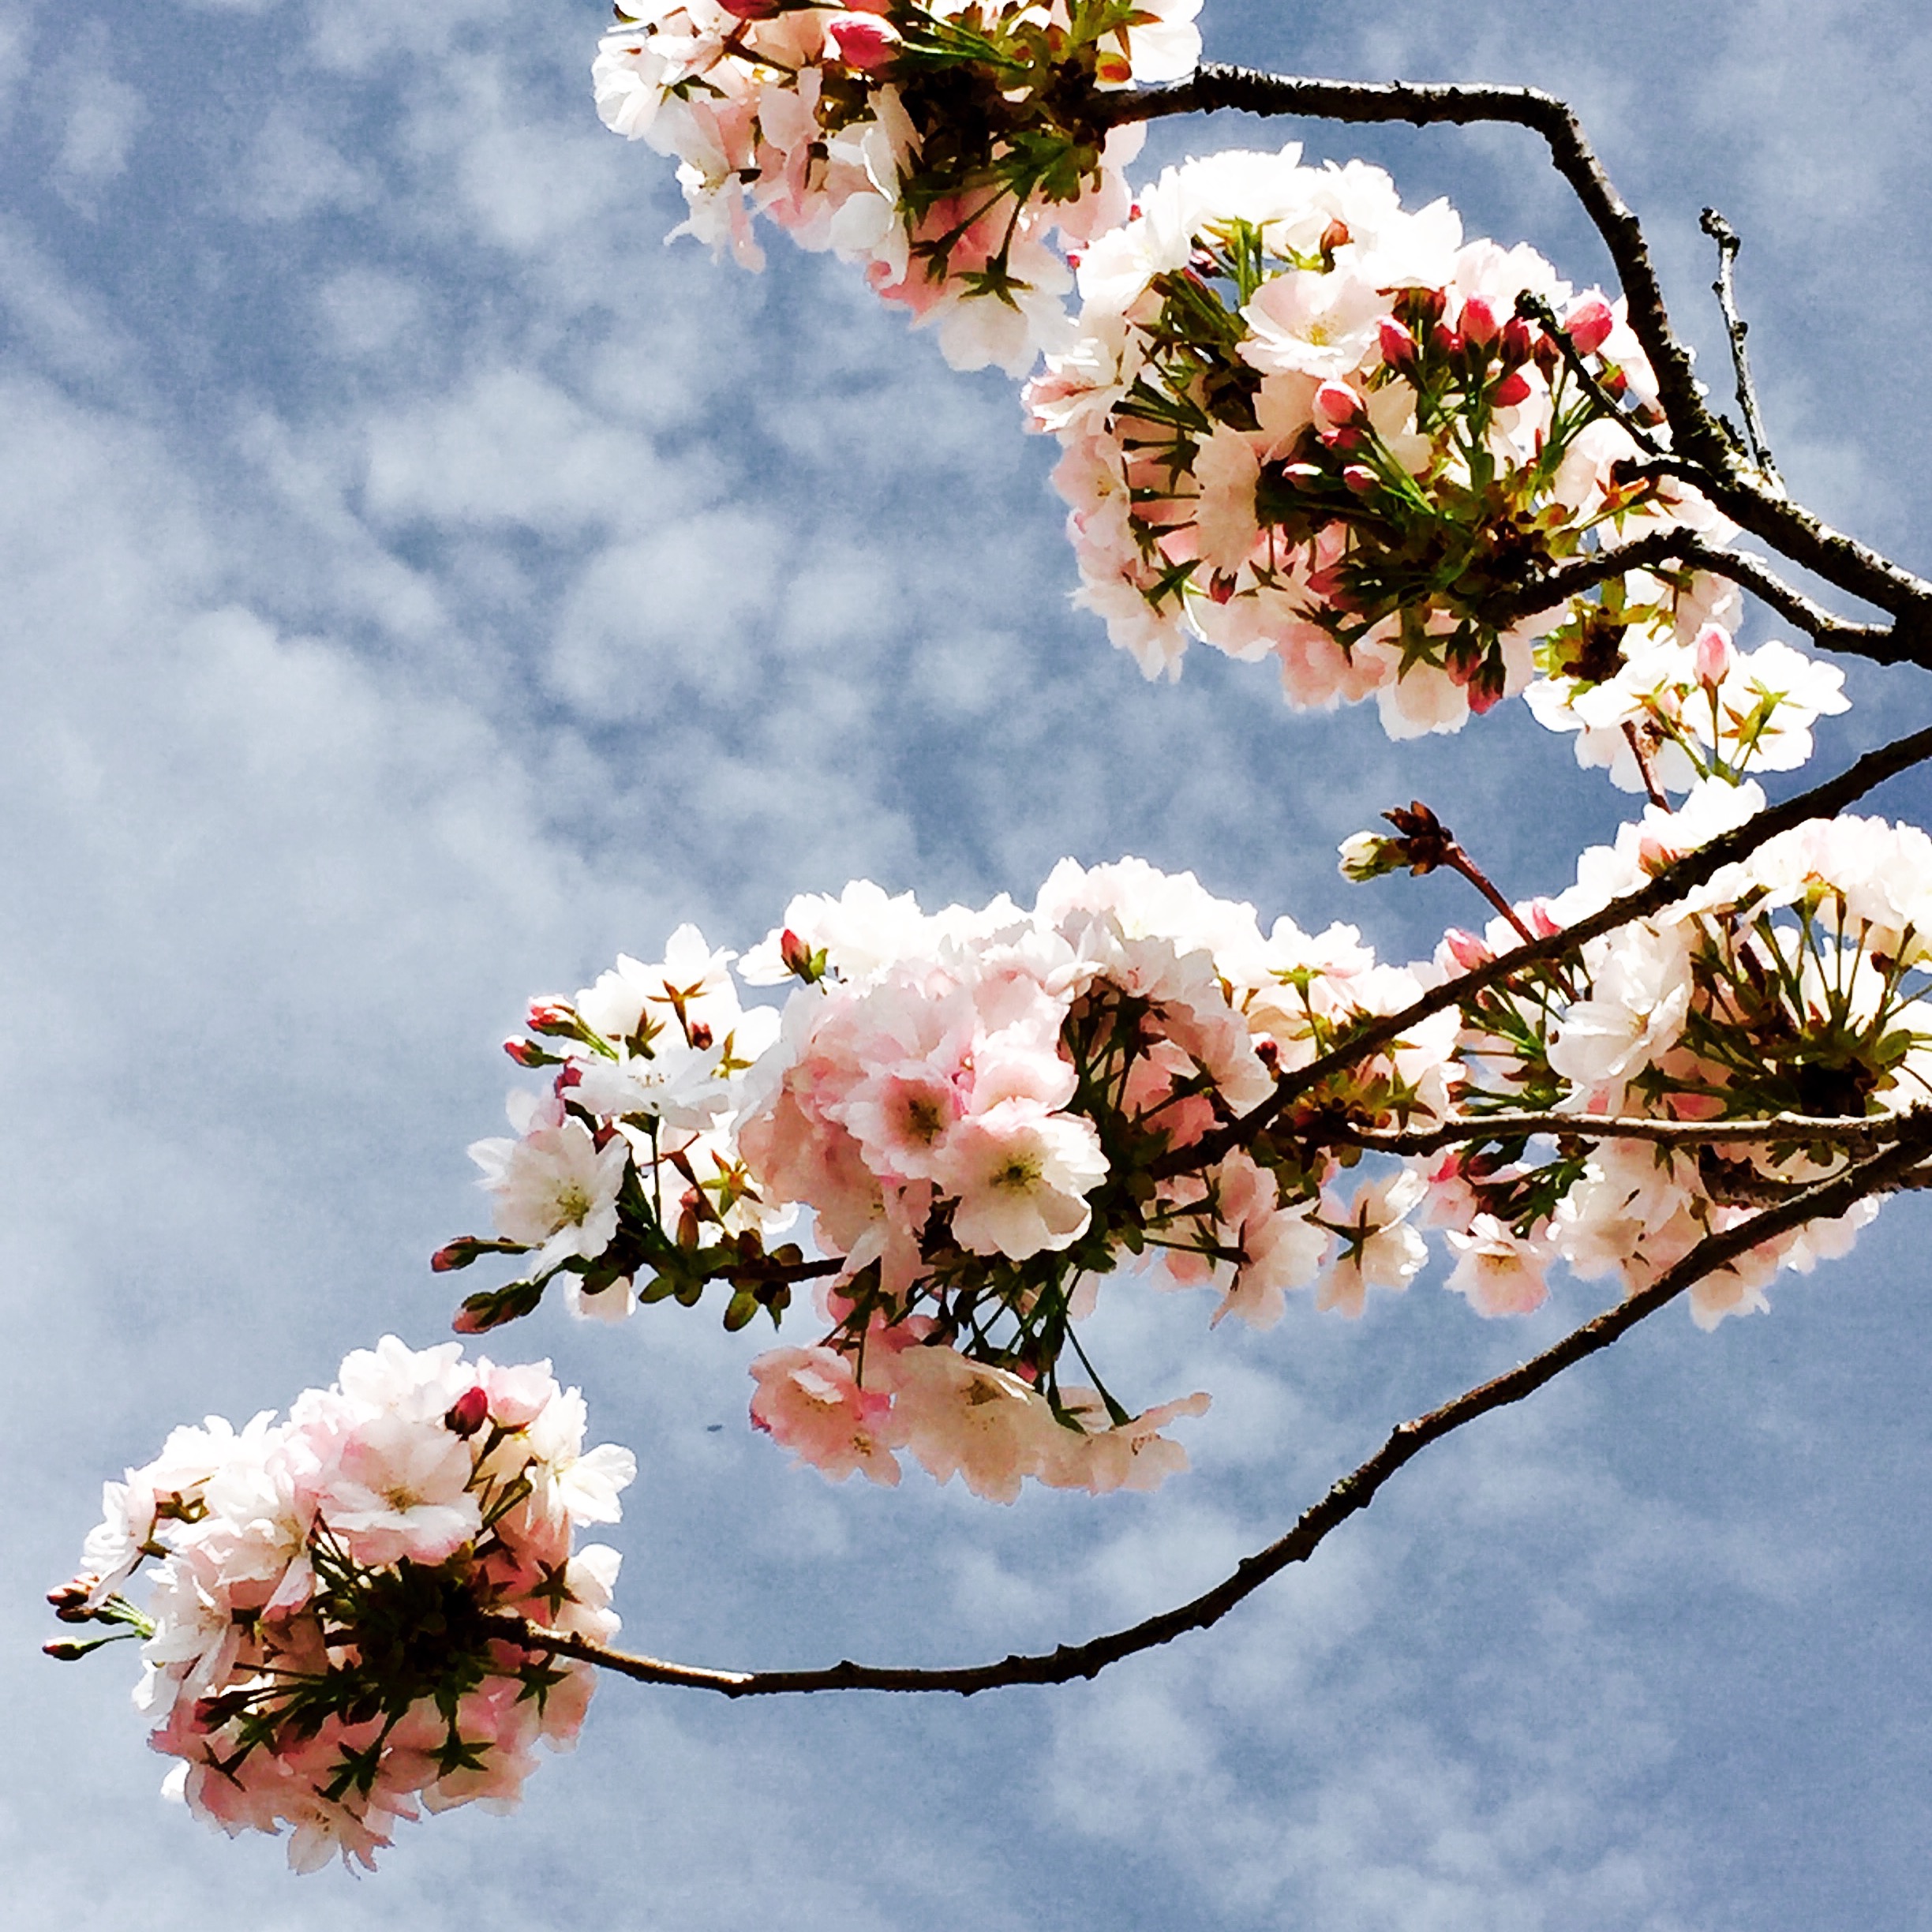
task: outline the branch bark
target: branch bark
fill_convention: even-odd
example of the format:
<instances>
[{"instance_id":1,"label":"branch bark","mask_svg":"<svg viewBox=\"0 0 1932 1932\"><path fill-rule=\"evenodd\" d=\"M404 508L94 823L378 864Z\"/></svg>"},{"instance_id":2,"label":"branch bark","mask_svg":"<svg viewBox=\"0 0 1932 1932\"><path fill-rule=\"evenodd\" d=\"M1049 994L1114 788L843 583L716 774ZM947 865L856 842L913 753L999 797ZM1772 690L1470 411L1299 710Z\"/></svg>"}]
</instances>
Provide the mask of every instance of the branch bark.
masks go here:
<instances>
[{"instance_id":1,"label":"branch bark","mask_svg":"<svg viewBox=\"0 0 1932 1932\"><path fill-rule=\"evenodd\" d=\"M1650 1286L1574 1330L1549 1349L1421 1417L1398 1424L1374 1455L1335 1484L1282 1537L1241 1562L1227 1578L1193 1599L1121 1630L1046 1653L1012 1654L998 1661L964 1667L901 1668L844 1661L826 1668L773 1671L724 1671L631 1654L510 1617L492 1619L492 1632L527 1648L580 1660L642 1682L710 1690L732 1698L848 1690L973 1694L994 1688L1091 1679L1112 1664L1215 1623L1286 1567L1307 1560L1334 1530L1368 1507L1384 1484L1425 1448L1482 1416L1522 1401L1572 1366L1603 1350L1704 1279L1763 1241L1813 1219L1838 1215L1867 1196L1907 1185L1932 1139L1932 1115L1914 1121L1908 1135L1887 1151L1702 1242Z\"/></svg>"}]
</instances>

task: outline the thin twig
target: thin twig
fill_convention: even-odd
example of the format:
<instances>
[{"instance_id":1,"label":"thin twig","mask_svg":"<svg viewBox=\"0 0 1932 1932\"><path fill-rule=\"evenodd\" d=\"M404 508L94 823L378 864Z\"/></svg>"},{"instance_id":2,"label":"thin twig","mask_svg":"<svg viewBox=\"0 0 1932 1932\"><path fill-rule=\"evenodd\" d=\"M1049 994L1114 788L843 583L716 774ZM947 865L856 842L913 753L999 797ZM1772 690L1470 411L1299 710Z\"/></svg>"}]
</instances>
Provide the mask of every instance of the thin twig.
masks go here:
<instances>
[{"instance_id":1,"label":"thin twig","mask_svg":"<svg viewBox=\"0 0 1932 1932\"><path fill-rule=\"evenodd\" d=\"M1269 1099L1226 1125L1154 1163L1150 1171L1156 1177L1204 1169L1261 1133L1292 1103L1331 1076L1389 1045L1432 1015L1456 1007L1471 995L1669 905L1769 839L1810 820L1832 817L1878 784L1932 756L1932 728L1926 728L1864 754L1840 775L1760 814L1664 868L1647 886L1619 897L1550 937L1517 947L1434 988L1402 1010L1368 1022L1305 1067L1282 1073Z\"/></svg>"},{"instance_id":2,"label":"thin twig","mask_svg":"<svg viewBox=\"0 0 1932 1932\"><path fill-rule=\"evenodd\" d=\"M1635 721L1626 720L1622 727L1623 733L1634 761L1642 785L1649 803L1668 813L1672 808L1668 798L1658 783L1650 755L1645 745Z\"/></svg>"},{"instance_id":3,"label":"thin twig","mask_svg":"<svg viewBox=\"0 0 1932 1932\"><path fill-rule=\"evenodd\" d=\"M1702 1279L1762 1242L1813 1219L1837 1216L1866 1196L1907 1185L1932 1135L1921 1121L1913 1138L1731 1229L1708 1237L1649 1286L1574 1330L1544 1352L1395 1429L1374 1455L1335 1484L1279 1540L1241 1562L1230 1575L1201 1595L1125 1629L1047 1653L1013 1654L997 1662L964 1667L900 1668L843 1662L825 1668L741 1672L712 1669L630 1654L509 1617L492 1619L492 1632L529 1648L584 1661L642 1682L707 1690L732 1698L853 1690L972 1694L993 1688L1091 1679L1111 1664L1215 1623L1283 1569L1308 1559L1332 1530L1367 1507L1385 1482L1423 1449L1483 1415L1521 1401L1577 1363L1605 1348Z\"/></svg>"},{"instance_id":4,"label":"thin twig","mask_svg":"<svg viewBox=\"0 0 1932 1932\"><path fill-rule=\"evenodd\" d=\"M1571 377L1583 391L1603 419L1618 424L1648 456L1658 457L1666 453L1646 425L1634 420L1605 389L1546 300L1526 289L1516 298L1515 314L1522 320L1536 322L1556 346Z\"/></svg>"},{"instance_id":5,"label":"thin twig","mask_svg":"<svg viewBox=\"0 0 1932 1932\"><path fill-rule=\"evenodd\" d=\"M1728 334L1735 380L1735 391L1753 462L1765 480L1782 494L1784 486L1771 455L1762 423L1746 345L1749 326L1739 313L1735 296L1735 263L1741 246L1740 238L1718 210L1708 206L1702 210L1699 225L1717 244L1719 262L1717 277L1711 286L1719 301Z\"/></svg>"},{"instance_id":6,"label":"thin twig","mask_svg":"<svg viewBox=\"0 0 1932 1932\"><path fill-rule=\"evenodd\" d=\"M1430 1129L1384 1131L1346 1126L1322 1129L1324 1137L1380 1152L1404 1156L1425 1155L1452 1145L1542 1136L1585 1141L1625 1139L1670 1145L1830 1145L1867 1153L1921 1130L1932 1120L1932 1110L1919 1106L1902 1114L1872 1117L1818 1117L1778 1114L1760 1120L1686 1121L1627 1116L1589 1116L1545 1111L1513 1111L1451 1119Z\"/></svg>"}]
</instances>

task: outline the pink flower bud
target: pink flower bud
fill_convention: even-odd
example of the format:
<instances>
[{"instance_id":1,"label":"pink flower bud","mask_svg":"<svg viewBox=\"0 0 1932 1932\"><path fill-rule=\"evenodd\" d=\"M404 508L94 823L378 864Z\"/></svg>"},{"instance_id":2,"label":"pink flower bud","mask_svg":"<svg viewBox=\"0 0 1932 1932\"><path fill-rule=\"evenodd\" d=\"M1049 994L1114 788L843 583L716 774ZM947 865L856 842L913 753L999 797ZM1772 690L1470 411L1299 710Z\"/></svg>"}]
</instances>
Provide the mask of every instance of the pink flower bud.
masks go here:
<instances>
[{"instance_id":1,"label":"pink flower bud","mask_svg":"<svg viewBox=\"0 0 1932 1932\"><path fill-rule=\"evenodd\" d=\"M1533 352L1533 340L1528 324L1522 317L1512 316L1504 326L1500 338L1500 354L1506 363L1513 367L1527 361Z\"/></svg>"},{"instance_id":2,"label":"pink flower bud","mask_svg":"<svg viewBox=\"0 0 1932 1932\"><path fill-rule=\"evenodd\" d=\"M1600 294L1584 297L1573 306L1564 320L1564 327L1575 350L1581 354L1588 355L1600 349L1615 327L1615 317L1608 303Z\"/></svg>"},{"instance_id":3,"label":"pink flower bud","mask_svg":"<svg viewBox=\"0 0 1932 1932\"><path fill-rule=\"evenodd\" d=\"M1391 316L1381 318L1379 325L1380 352L1384 363L1392 369L1404 372L1413 367L1417 355L1417 345L1413 335L1403 324Z\"/></svg>"},{"instance_id":4,"label":"pink flower bud","mask_svg":"<svg viewBox=\"0 0 1932 1932\"><path fill-rule=\"evenodd\" d=\"M1478 936L1463 930L1451 927L1444 933L1444 943L1456 964L1465 971L1473 971L1490 963L1494 956L1485 942Z\"/></svg>"},{"instance_id":5,"label":"pink flower bud","mask_svg":"<svg viewBox=\"0 0 1932 1932\"><path fill-rule=\"evenodd\" d=\"M1553 916L1548 900L1538 897L1530 901L1526 908L1518 908L1525 913L1526 922L1538 938L1545 938L1555 936L1563 929Z\"/></svg>"},{"instance_id":6,"label":"pink flower bud","mask_svg":"<svg viewBox=\"0 0 1932 1932\"><path fill-rule=\"evenodd\" d=\"M503 1046L505 1054L519 1065L526 1068L534 1068L550 1062L551 1057L528 1041L518 1036L511 1036L504 1039Z\"/></svg>"},{"instance_id":7,"label":"pink flower bud","mask_svg":"<svg viewBox=\"0 0 1932 1932\"><path fill-rule=\"evenodd\" d=\"M779 945L781 959L788 971L796 976L809 981L814 977L812 951L795 932L788 927L781 933Z\"/></svg>"},{"instance_id":8,"label":"pink flower bud","mask_svg":"<svg viewBox=\"0 0 1932 1932\"><path fill-rule=\"evenodd\" d=\"M826 31L842 64L856 72L871 73L885 69L897 58L901 39L897 29L888 21L870 13L837 14L826 23Z\"/></svg>"},{"instance_id":9,"label":"pink flower bud","mask_svg":"<svg viewBox=\"0 0 1932 1932\"><path fill-rule=\"evenodd\" d=\"M1313 410L1318 417L1334 426L1353 425L1365 414L1361 399L1355 391L1343 384L1331 379L1322 382L1313 399Z\"/></svg>"},{"instance_id":10,"label":"pink flower bud","mask_svg":"<svg viewBox=\"0 0 1932 1932\"><path fill-rule=\"evenodd\" d=\"M1330 221L1320 239L1319 248L1322 253L1331 256L1338 249L1350 244L1353 238L1346 224L1338 217Z\"/></svg>"},{"instance_id":11,"label":"pink flower bud","mask_svg":"<svg viewBox=\"0 0 1932 1932\"><path fill-rule=\"evenodd\" d=\"M1440 356L1452 358L1460 354L1464 346L1463 339L1459 331L1440 323L1431 331L1432 346Z\"/></svg>"},{"instance_id":12,"label":"pink flower bud","mask_svg":"<svg viewBox=\"0 0 1932 1932\"><path fill-rule=\"evenodd\" d=\"M571 1033L575 1030L576 1016L570 1005L562 1000L546 998L534 999L530 1004L526 1024L532 1032L545 1034Z\"/></svg>"},{"instance_id":13,"label":"pink flower bud","mask_svg":"<svg viewBox=\"0 0 1932 1932\"><path fill-rule=\"evenodd\" d=\"M1700 681L1707 689L1713 691L1724 682L1735 665L1736 653L1729 633L1723 627L1713 623L1706 625L1698 635L1694 647L1696 670Z\"/></svg>"},{"instance_id":14,"label":"pink flower bud","mask_svg":"<svg viewBox=\"0 0 1932 1932\"><path fill-rule=\"evenodd\" d=\"M481 1386L473 1386L457 1398L444 1417L445 1427L460 1437L467 1438L479 1432L489 1417L489 1396Z\"/></svg>"},{"instance_id":15,"label":"pink flower bud","mask_svg":"<svg viewBox=\"0 0 1932 1932\"><path fill-rule=\"evenodd\" d=\"M1372 468L1360 463L1350 463L1345 466L1342 473L1342 479L1346 487L1356 495L1365 496L1376 492L1380 488L1380 480Z\"/></svg>"},{"instance_id":16,"label":"pink flower bud","mask_svg":"<svg viewBox=\"0 0 1932 1932\"><path fill-rule=\"evenodd\" d=\"M1497 407L1513 406L1526 400L1531 393L1530 383L1520 369L1512 370L1496 384L1492 391L1492 402Z\"/></svg>"},{"instance_id":17,"label":"pink flower bud","mask_svg":"<svg viewBox=\"0 0 1932 1932\"><path fill-rule=\"evenodd\" d=\"M1467 341L1485 347L1496 340L1501 332L1503 324L1493 305L1485 295L1472 294L1463 302L1460 318L1460 330Z\"/></svg>"}]
</instances>

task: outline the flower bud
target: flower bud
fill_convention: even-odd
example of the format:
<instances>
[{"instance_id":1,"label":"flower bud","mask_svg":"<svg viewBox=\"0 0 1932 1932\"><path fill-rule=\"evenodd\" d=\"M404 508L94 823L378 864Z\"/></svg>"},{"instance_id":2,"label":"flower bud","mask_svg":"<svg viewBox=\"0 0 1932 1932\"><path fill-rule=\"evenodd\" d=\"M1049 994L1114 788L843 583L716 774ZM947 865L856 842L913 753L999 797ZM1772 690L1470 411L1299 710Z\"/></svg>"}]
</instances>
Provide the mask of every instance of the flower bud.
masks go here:
<instances>
[{"instance_id":1,"label":"flower bud","mask_svg":"<svg viewBox=\"0 0 1932 1932\"><path fill-rule=\"evenodd\" d=\"M1317 417L1335 427L1354 425L1364 417L1365 411L1361 397L1346 384L1331 379L1323 381L1313 397L1313 410Z\"/></svg>"},{"instance_id":2,"label":"flower bud","mask_svg":"<svg viewBox=\"0 0 1932 1932\"><path fill-rule=\"evenodd\" d=\"M564 1000L545 998L531 1001L526 1023L531 1032L551 1035L574 1034L578 1024L573 1008Z\"/></svg>"},{"instance_id":3,"label":"flower bud","mask_svg":"<svg viewBox=\"0 0 1932 1932\"><path fill-rule=\"evenodd\" d=\"M719 0L719 4L734 17L748 22L773 18L784 9L784 0Z\"/></svg>"},{"instance_id":4,"label":"flower bud","mask_svg":"<svg viewBox=\"0 0 1932 1932\"><path fill-rule=\"evenodd\" d=\"M1531 930L1539 939L1555 937L1563 928L1554 917L1547 899L1539 897L1530 900L1526 908L1521 908Z\"/></svg>"},{"instance_id":5,"label":"flower bud","mask_svg":"<svg viewBox=\"0 0 1932 1932\"><path fill-rule=\"evenodd\" d=\"M898 30L886 20L869 12L835 14L826 24L826 32L843 65L857 73L875 73L889 66L898 57L901 38Z\"/></svg>"},{"instance_id":6,"label":"flower bud","mask_svg":"<svg viewBox=\"0 0 1932 1932\"><path fill-rule=\"evenodd\" d=\"M1615 318L1609 305L1601 295L1589 295L1573 305L1563 323L1572 345L1580 354L1588 356L1600 349L1615 328Z\"/></svg>"},{"instance_id":7,"label":"flower bud","mask_svg":"<svg viewBox=\"0 0 1932 1932\"><path fill-rule=\"evenodd\" d=\"M1405 373L1413 368L1417 355L1417 344L1411 331L1395 316L1383 316L1379 323L1380 347L1383 361L1391 368Z\"/></svg>"},{"instance_id":8,"label":"flower bud","mask_svg":"<svg viewBox=\"0 0 1932 1932\"><path fill-rule=\"evenodd\" d=\"M512 1036L504 1039L502 1049L519 1065L530 1069L555 1062L556 1057L546 1053L530 1042L519 1036Z\"/></svg>"},{"instance_id":9,"label":"flower bud","mask_svg":"<svg viewBox=\"0 0 1932 1932\"><path fill-rule=\"evenodd\" d=\"M1406 863L1400 841L1365 830L1351 836L1339 846L1341 876L1352 882L1361 883L1402 869Z\"/></svg>"},{"instance_id":10,"label":"flower bud","mask_svg":"<svg viewBox=\"0 0 1932 1932\"><path fill-rule=\"evenodd\" d=\"M1376 492L1380 486L1380 479L1373 470L1362 463L1353 462L1344 466L1342 477L1346 488L1359 496L1366 496Z\"/></svg>"},{"instance_id":11,"label":"flower bud","mask_svg":"<svg viewBox=\"0 0 1932 1932\"><path fill-rule=\"evenodd\" d=\"M1319 249L1324 255L1331 256L1338 249L1350 244L1353 238L1348 226L1339 218L1331 219L1320 238Z\"/></svg>"},{"instance_id":12,"label":"flower bud","mask_svg":"<svg viewBox=\"0 0 1932 1932\"><path fill-rule=\"evenodd\" d=\"M1459 320L1460 330L1466 341L1485 347L1496 340L1503 325L1493 305L1486 297L1478 294L1469 296L1462 304Z\"/></svg>"},{"instance_id":13,"label":"flower bud","mask_svg":"<svg viewBox=\"0 0 1932 1932\"><path fill-rule=\"evenodd\" d=\"M1431 331L1431 344L1436 354L1443 358L1452 359L1460 355L1463 349L1464 341L1461 331L1439 322Z\"/></svg>"},{"instance_id":14,"label":"flower bud","mask_svg":"<svg viewBox=\"0 0 1932 1932\"><path fill-rule=\"evenodd\" d=\"M1512 367L1518 366L1530 359L1533 351L1533 339L1527 323L1521 316L1512 316L1504 325L1500 339L1499 353L1507 365Z\"/></svg>"},{"instance_id":15,"label":"flower bud","mask_svg":"<svg viewBox=\"0 0 1932 1932\"><path fill-rule=\"evenodd\" d=\"M473 1386L457 1398L444 1417L445 1426L454 1434L466 1439L477 1433L489 1418L489 1397L481 1386Z\"/></svg>"},{"instance_id":16,"label":"flower bud","mask_svg":"<svg viewBox=\"0 0 1932 1932\"><path fill-rule=\"evenodd\" d=\"M1511 407L1526 400L1531 393L1530 383L1519 368L1511 371L1496 384L1491 392L1492 403L1497 407Z\"/></svg>"},{"instance_id":17,"label":"flower bud","mask_svg":"<svg viewBox=\"0 0 1932 1932\"><path fill-rule=\"evenodd\" d=\"M1698 680L1708 691L1714 691L1735 667L1737 655L1729 633L1722 627L1713 623L1705 626L1698 635L1694 646L1694 661Z\"/></svg>"},{"instance_id":18,"label":"flower bud","mask_svg":"<svg viewBox=\"0 0 1932 1932\"><path fill-rule=\"evenodd\" d=\"M812 951L796 934L788 927L781 933L779 945L781 959L787 971L810 983L818 977L822 968L817 965Z\"/></svg>"},{"instance_id":19,"label":"flower bud","mask_svg":"<svg viewBox=\"0 0 1932 1932\"><path fill-rule=\"evenodd\" d=\"M1466 972L1474 971L1490 963L1495 956L1485 941L1478 936L1462 929L1451 927L1443 935L1445 946L1456 964Z\"/></svg>"},{"instance_id":20,"label":"flower bud","mask_svg":"<svg viewBox=\"0 0 1932 1932\"><path fill-rule=\"evenodd\" d=\"M485 1250L485 1245L474 1237L464 1237L451 1241L432 1255L429 1265L433 1272L457 1271L471 1265Z\"/></svg>"}]
</instances>

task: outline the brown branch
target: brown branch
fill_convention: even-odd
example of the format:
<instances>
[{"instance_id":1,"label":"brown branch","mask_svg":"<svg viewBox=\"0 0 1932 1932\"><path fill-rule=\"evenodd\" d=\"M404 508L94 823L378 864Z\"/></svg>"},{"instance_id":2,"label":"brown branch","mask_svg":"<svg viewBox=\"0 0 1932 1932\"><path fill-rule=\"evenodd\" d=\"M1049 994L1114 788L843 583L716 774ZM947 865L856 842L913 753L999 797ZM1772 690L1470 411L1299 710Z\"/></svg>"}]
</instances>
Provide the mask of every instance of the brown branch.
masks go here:
<instances>
[{"instance_id":1,"label":"brown branch","mask_svg":"<svg viewBox=\"0 0 1932 1932\"><path fill-rule=\"evenodd\" d=\"M1421 1022L1534 965L1555 959L1592 939L1663 909L1769 840L1813 818L1832 817L1882 782L1932 755L1932 728L1926 728L1864 754L1840 775L1765 811L1666 867L1646 886L1615 900L1555 934L1515 948L1438 986L1400 1011L1370 1020L1307 1066L1282 1073L1271 1097L1230 1123L1154 1163L1150 1170L1156 1178L1205 1168L1264 1130L1294 1099L1364 1058L1391 1044Z\"/></svg>"},{"instance_id":2,"label":"brown branch","mask_svg":"<svg viewBox=\"0 0 1932 1932\"><path fill-rule=\"evenodd\" d=\"M1699 226L1717 242L1719 256L1718 278L1712 283L1726 328L1735 376L1735 390L1752 462L1765 481L1781 494L1784 486L1771 455L1763 427L1747 349L1748 324L1739 314L1735 295L1735 264L1742 244L1737 233L1716 208L1707 207L1702 210Z\"/></svg>"},{"instance_id":3,"label":"brown branch","mask_svg":"<svg viewBox=\"0 0 1932 1932\"><path fill-rule=\"evenodd\" d=\"M1357 124L1466 125L1497 122L1522 125L1543 137L1552 162L1605 244L1627 299L1629 322L1649 357L1677 452L1669 470L1691 481L1736 522L1820 577L1894 615L1932 618L1932 584L1827 524L1758 475L1737 451L1699 395L1689 353L1676 338L1640 223L1610 182L1573 111L1558 98L1531 88L1461 84L1365 83L1281 76L1217 63L1204 63L1191 79L1171 87L1110 95L1095 108L1102 125L1226 108L1262 115L1303 115Z\"/></svg>"},{"instance_id":4,"label":"brown branch","mask_svg":"<svg viewBox=\"0 0 1932 1932\"><path fill-rule=\"evenodd\" d=\"M901 1692L948 1692L965 1696L999 1687L1091 1679L1113 1664L1216 1623L1283 1569L1308 1559L1332 1530L1367 1507L1383 1485L1424 1448L1487 1413L1521 1401L1577 1363L1603 1350L1702 1279L1763 1241L1814 1219L1837 1216L1866 1196L1907 1185L1932 1135L1921 1120L1910 1140L1728 1230L1708 1237L1649 1286L1578 1327L1549 1349L1421 1417L1398 1425L1374 1455L1336 1483L1279 1540L1241 1562L1229 1576L1200 1596L1126 1628L1045 1653L1015 1653L996 1662L963 1667L897 1668L845 1661L823 1668L740 1672L712 1669L630 1654L507 1616L491 1620L492 1632L526 1647L586 1661L642 1682L707 1690L732 1698L859 1689Z\"/></svg>"},{"instance_id":5,"label":"brown branch","mask_svg":"<svg viewBox=\"0 0 1932 1932\"><path fill-rule=\"evenodd\" d=\"M1586 1141L1627 1139L1669 1145L1829 1144L1869 1153L1932 1125L1932 1109L1921 1105L1903 1114L1873 1117L1816 1117L1781 1114L1759 1120L1685 1121L1626 1116L1588 1116L1547 1111L1514 1111L1448 1120L1432 1129L1383 1131L1344 1125L1322 1131L1327 1137L1375 1151L1402 1156L1425 1155L1453 1145L1541 1135Z\"/></svg>"}]
</instances>

